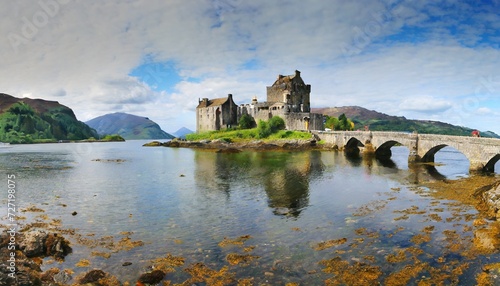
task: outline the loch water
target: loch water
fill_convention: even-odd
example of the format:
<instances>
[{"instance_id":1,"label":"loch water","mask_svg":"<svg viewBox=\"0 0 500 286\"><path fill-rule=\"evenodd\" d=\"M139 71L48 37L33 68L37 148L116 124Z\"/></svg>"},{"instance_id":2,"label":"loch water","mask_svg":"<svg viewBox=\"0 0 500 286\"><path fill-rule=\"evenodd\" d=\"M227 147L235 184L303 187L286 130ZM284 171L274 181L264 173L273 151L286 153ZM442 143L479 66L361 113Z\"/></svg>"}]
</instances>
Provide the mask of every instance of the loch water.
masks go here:
<instances>
[{"instance_id":1,"label":"loch water","mask_svg":"<svg viewBox=\"0 0 500 286\"><path fill-rule=\"evenodd\" d=\"M382 272L379 283L412 262L389 263L387 257L407 248L422 249L419 260L434 266L444 274L454 271L453 265L469 264L458 277L461 285L474 285L483 264L500 261L499 254L469 257L450 248L449 232L453 232L465 241L470 241L474 234L471 226L477 212L474 208L451 201L435 199L421 183L425 181L445 178L452 179L468 176L468 160L454 149L445 148L436 154L437 167L433 168L409 168L407 163L408 151L405 147L392 147L393 159L384 163L374 159L348 158L343 153L334 151L268 152L247 151L233 154L183 148L141 147L147 141L133 140L128 142L21 145L0 149L0 169L6 184L8 174L16 174L16 205L21 209L35 207L45 212L20 212L20 224L55 219L61 221L60 229L73 229L83 237L96 240L112 237L117 242L125 237L144 243L133 248L113 252L103 247L85 245L73 236L66 237L72 242L73 252L61 263L46 259L42 268L74 269L75 275L96 268L117 276L121 282L136 282L139 275L149 270L153 260L169 254L185 257L185 264L164 279L177 283L187 280L189 273L181 270L198 261L216 271L226 266L236 279L253 278L253 284L284 285L290 281L304 285L321 285L335 274L324 272L324 261L337 257L351 265L361 262L379 267ZM232 265L226 260L229 253L253 255L246 263ZM432 225L429 242L417 243L413 238ZM1 203L2 223L6 226L7 200L5 191ZM421 273L409 280L409 284L429 278L436 273ZM236 239L248 235L240 244L225 245L219 244L226 239ZM91 263L86 267L75 266L83 258ZM334 242L331 247L320 250L321 242ZM109 259L94 253L110 253ZM450 264L450 268L442 268L443 260ZM124 262L132 262L130 266L123 266Z\"/></svg>"}]
</instances>

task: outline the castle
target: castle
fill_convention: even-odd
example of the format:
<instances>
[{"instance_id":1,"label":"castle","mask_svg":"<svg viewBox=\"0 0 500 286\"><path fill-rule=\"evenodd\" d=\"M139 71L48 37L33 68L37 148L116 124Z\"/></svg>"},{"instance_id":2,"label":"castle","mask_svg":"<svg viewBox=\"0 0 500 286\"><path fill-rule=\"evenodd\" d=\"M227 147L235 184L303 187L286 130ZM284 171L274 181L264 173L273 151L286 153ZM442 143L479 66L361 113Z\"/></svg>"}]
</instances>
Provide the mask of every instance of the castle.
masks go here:
<instances>
[{"instance_id":1,"label":"castle","mask_svg":"<svg viewBox=\"0 0 500 286\"><path fill-rule=\"evenodd\" d=\"M205 98L199 100L199 104L196 109L197 127L197 132L201 132L214 130L218 130L237 126L239 118L245 114L251 115L257 123L260 119L266 121L274 116L278 116L284 119L287 130L324 130L324 123L323 114L310 113L310 96L311 86L305 84L300 75L300 71L295 70L295 74L286 76L279 75L277 79L272 86L267 86L267 101L259 103L255 96L251 103L236 106L230 93L227 98L221 98L211 99Z\"/></svg>"}]
</instances>

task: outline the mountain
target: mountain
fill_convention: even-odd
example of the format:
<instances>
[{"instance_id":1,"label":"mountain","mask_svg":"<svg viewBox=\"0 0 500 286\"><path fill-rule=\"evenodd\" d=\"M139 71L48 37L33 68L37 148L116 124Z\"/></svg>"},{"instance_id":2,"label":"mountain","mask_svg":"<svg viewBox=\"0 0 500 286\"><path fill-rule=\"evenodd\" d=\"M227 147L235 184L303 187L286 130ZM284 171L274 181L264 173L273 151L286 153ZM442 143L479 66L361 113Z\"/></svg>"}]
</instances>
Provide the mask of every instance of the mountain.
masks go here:
<instances>
[{"instance_id":1,"label":"mountain","mask_svg":"<svg viewBox=\"0 0 500 286\"><path fill-rule=\"evenodd\" d=\"M312 108L311 112L319 113L330 116L337 117L343 113L355 123L356 129L364 129L364 126L368 126L371 131L397 131L410 132L417 131L418 133L429 134L459 135L464 136L470 136L474 129L466 127L458 126L438 121L424 120L410 120L400 116L393 116L372 110L370 110L357 106L347 106L343 107L317 108ZM482 131L481 136L485 137L500 138L500 136L491 131Z\"/></svg>"},{"instance_id":2,"label":"mountain","mask_svg":"<svg viewBox=\"0 0 500 286\"><path fill-rule=\"evenodd\" d=\"M91 137L96 137L97 133L84 123L77 120L75 114L69 107L62 105L56 101L49 101L40 99L18 98L0 92L0 142L19 143L47 142L61 140L78 140L87 139Z\"/></svg>"},{"instance_id":3,"label":"mountain","mask_svg":"<svg viewBox=\"0 0 500 286\"><path fill-rule=\"evenodd\" d=\"M185 127L183 127L181 128L172 134L176 137L179 138L185 138L185 135L190 134L195 132Z\"/></svg>"},{"instance_id":4,"label":"mountain","mask_svg":"<svg viewBox=\"0 0 500 286\"><path fill-rule=\"evenodd\" d=\"M171 139L175 137L167 133L161 129L159 125L148 118L125 113L115 113L111 114L107 114L85 122L91 127L97 130L97 132L100 136L108 134L118 134L127 140L132 139Z\"/></svg>"}]
</instances>

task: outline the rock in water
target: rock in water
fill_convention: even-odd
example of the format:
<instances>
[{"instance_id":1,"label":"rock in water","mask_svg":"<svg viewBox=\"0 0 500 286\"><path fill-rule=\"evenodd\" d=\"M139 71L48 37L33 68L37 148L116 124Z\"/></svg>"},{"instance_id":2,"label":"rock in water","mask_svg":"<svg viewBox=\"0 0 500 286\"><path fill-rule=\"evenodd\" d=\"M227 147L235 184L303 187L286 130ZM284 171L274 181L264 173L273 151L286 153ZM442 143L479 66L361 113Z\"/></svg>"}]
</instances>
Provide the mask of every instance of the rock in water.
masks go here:
<instances>
[{"instance_id":1,"label":"rock in water","mask_svg":"<svg viewBox=\"0 0 500 286\"><path fill-rule=\"evenodd\" d=\"M22 241L20 243L20 249L24 252L27 257L31 257L42 256L45 254L45 244L48 234L42 231L36 230L38 231L32 231L24 234Z\"/></svg>"},{"instance_id":2,"label":"rock in water","mask_svg":"<svg viewBox=\"0 0 500 286\"><path fill-rule=\"evenodd\" d=\"M479 196L488 208L489 210L489 214L494 218L500 218L500 180L490 185L477 189L474 194L477 198Z\"/></svg>"},{"instance_id":3,"label":"rock in water","mask_svg":"<svg viewBox=\"0 0 500 286\"><path fill-rule=\"evenodd\" d=\"M138 281L142 283L150 284L155 285L162 281L166 274L163 272L159 270L154 270L154 271L147 273L143 274L140 276Z\"/></svg>"},{"instance_id":4,"label":"rock in water","mask_svg":"<svg viewBox=\"0 0 500 286\"><path fill-rule=\"evenodd\" d=\"M107 275L101 270L91 270L80 280L80 284L83 284L96 282L100 279L105 277Z\"/></svg>"}]
</instances>

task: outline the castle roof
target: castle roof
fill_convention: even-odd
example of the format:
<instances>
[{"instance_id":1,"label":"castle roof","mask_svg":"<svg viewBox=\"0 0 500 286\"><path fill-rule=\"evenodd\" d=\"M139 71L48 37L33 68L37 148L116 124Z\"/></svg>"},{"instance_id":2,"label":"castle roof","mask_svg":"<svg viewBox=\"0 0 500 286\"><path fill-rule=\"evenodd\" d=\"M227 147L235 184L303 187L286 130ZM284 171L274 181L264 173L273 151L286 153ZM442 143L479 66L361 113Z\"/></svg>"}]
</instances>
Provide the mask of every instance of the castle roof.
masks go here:
<instances>
[{"instance_id":1,"label":"castle roof","mask_svg":"<svg viewBox=\"0 0 500 286\"><path fill-rule=\"evenodd\" d=\"M295 73L296 74L284 76L279 74L277 79L272 86L279 86L285 83L285 84L291 82L296 78L302 83L304 82L300 76L300 71L296 70Z\"/></svg>"},{"instance_id":2,"label":"castle roof","mask_svg":"<svg viewBox=\"0 0 500 286\"><path fill-rule=\"evenodd\" d=\"M198 103L200 104L196 107L198 108L202 108L214 106L218 106L222 105L228 101L228 100L232 100L232 95L230 94L227 96L229 97L211 99L207 99L205 98Z\"/></svg>"}]
</instances>

